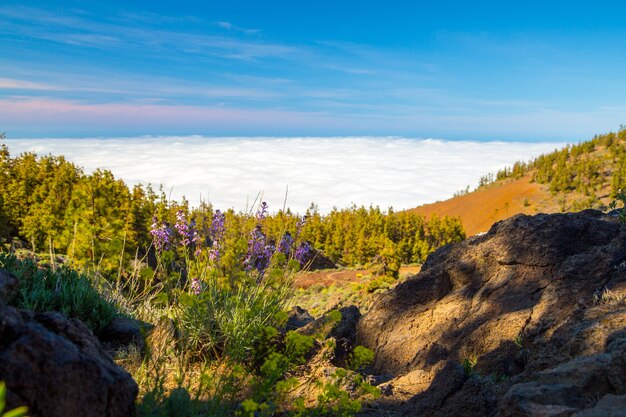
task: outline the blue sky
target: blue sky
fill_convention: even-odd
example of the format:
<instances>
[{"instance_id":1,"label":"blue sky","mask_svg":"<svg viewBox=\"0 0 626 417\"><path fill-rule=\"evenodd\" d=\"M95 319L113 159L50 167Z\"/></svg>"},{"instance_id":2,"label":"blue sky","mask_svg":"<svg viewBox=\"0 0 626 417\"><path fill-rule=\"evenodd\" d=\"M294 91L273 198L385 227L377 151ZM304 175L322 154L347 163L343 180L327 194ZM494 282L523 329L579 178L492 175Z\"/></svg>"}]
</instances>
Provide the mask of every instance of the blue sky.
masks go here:
<instances>
[{"instance_id":1,"label":"blue sky","mask_svg":"<svg viewBox=\"0 0 626 417\"><path fill-rule=\"evenodd\" d=\"M471 140L581 140L626 123L626 1L477 2L445 1L217 1L187 2L133 1L0 1L0 129L10 137L62 137L154 135L266 136L315 136L354 135L424 137Z\"/></svg>"}]
</instances>

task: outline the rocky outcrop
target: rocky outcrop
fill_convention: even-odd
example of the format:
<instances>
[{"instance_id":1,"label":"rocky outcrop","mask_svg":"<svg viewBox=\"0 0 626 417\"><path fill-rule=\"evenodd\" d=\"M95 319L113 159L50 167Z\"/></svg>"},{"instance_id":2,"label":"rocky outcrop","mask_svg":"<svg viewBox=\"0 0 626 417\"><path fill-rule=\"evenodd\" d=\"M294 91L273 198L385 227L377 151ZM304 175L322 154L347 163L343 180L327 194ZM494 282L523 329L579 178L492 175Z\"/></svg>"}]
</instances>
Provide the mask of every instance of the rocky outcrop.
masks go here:
<instances>
[{"instance_id":1,"label":"rocky outcrop","mask_svg":"<svg viewBox=\"0 0 626 417\"><path fill-rule=\"evenodd\" d=\"M299 306L294 306L288 313L288 318L283 330L286 332L295 330L303 327L315 319L304 309Z\"/></svg>"},{"instance_id":2,"label":"rocky outcrop","mask_svg":"<svg viewBox=\"0 0 626 417\"><path fill-rule=\"evenodd\" d=\"M0 306L0 379L7 383L7 409L23 405L28 406L30 417L65 417L69 416L94 417L126 417L134 415L134 402L139 389L129 374L115 364L102 347L100 343L83 323L75 319L69 319L59 313L53 312L37 313L18 309L8 306Z\"/></svg>"},{"instance_id":3,"label":"rocky outcrop","mask_svg":"<svg viewBox=\"0 0 626 417\"><path fill-rule=\"evenodd\" d=\"M8 271L0 268L0 304L6 304L10 303L16 292L18 287L19 281L17 277Z\"/></svg>"},{"instance_id":4,"label":"rocky outcrop","mask_svg":"<svg viewBox=\"0 0 626 417\"><path fill-rule=\"evenodd\" d=\"M146 348L145 335L149 333L153 327L149 324L127 317L117 316L106 326L102 330L99 335L99 339L108 350L114 352L122 350L134 349L140 353L144 353Z\"/></svg>"},{"instance_id":5,"label":"rocky outcrop","mask_svg":"<svg viewBox=\"0 0 626 417\"><path fill-rule=\"evenodd\" d=\"M312 247L306 255L303 260L306 270L315 271L313 270L333 269L338 268L336 264L322 252Z\"/></svg>"},{"instance_id":6,"label":"rocky outcrop","mask_svg":"<svg viewBox=\"0 0 626 417\"><path fill-rule=\"evenodd\" d=\"M613 218L590 210L578 213L529 216L519 215L495 224L487 234L442 248L431 255L417 276L401 284L375 302L371 310L359 323L356 343L372 348L376 354L374 367L378 373L395 375L385 388L389 394L381 400L381 409L394 409L406 415L437 416L552 416L595 415L620 402L626 393L625 351L626 327L626 229Z\"/></svg>"}]
</instances>

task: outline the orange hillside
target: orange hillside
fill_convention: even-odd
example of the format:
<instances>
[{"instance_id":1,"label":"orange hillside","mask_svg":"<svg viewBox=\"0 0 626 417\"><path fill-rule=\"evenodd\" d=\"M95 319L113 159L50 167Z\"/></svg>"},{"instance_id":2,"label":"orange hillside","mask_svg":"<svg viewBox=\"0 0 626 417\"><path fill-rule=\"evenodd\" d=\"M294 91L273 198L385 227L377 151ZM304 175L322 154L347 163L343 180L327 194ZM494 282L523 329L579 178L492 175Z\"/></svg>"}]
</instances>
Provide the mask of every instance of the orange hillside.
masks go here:
<instances>
[{"instance_id":1,"label":"orange hillside","mask_svg":"<svg viewBox=\"0 0 626 417\"><path fill-rule=\"evenodd\" d=\"M553 212L558 210L554 203L553 199L546 187L536 183L531 183L531 174L519 179L505 182L498 182L486 188L444 201L421 206L411 210L430 218L433 214L455 216L461 217L467 236L471 236L481 232L486 232L492 224L518 213L534 214L540 211Z\"/></svg>"}]
</instances>

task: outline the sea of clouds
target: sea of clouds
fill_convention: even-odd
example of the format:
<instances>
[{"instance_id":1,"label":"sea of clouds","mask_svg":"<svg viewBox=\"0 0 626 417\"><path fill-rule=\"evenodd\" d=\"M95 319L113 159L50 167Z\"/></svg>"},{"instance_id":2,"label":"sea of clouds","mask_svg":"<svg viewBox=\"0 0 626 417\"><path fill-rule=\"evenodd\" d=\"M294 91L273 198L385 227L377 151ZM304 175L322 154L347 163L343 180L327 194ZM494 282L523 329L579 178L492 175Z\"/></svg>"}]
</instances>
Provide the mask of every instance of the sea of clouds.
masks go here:
<instances>
[{"instance_id":1,"label":"sea of clouds","mask_svg":"<svg viewBox=\"0 0 626 417\"><path fill-rule=\"evenodd\" d=\"M288 188L287 204L292 210L302 213L314 202L323 213L335 207L342 208L352 205L377 205L383 208L404 209L452 197L453 193L466 187L475 188L481 176L511 165L518 160L526 160L561 147L564 143L492 142L455 141L390 137L252 138L187 136L183 137L151 137L60 139L9 139L5 141L12 155L27 151L43 154L63 155L89 172L101 167L110 170L129 185L152 183L155 189L162 183L168 196L178 200L184 195L194 206L201 200L210 201L216 208L243 210L253 202L260 192L273 211L281 209Z\"/></svg>"}]
</instances>

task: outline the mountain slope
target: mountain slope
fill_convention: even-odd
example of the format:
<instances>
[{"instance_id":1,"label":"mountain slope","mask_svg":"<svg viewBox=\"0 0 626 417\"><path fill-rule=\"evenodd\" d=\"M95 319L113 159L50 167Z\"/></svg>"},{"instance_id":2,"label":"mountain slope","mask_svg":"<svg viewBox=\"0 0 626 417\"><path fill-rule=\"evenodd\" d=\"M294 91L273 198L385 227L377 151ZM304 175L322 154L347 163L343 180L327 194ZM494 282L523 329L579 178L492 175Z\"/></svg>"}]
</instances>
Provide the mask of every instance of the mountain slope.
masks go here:
<instances>
[{"instance_id":1,"label":"mountain slope","mask_svg":"<svg viewBox=\"0 0 626 417\"><path fill-rule=\"evenodd\" d=\"M495 175L489 174L481 179L481 185L476 191L455 197L451 199L414 208L410 211L429 217L434 214L460 217L468 237L488 230L492 224L516 214L554 213L568 211L576 211L588 208L605 209L620 188L626 187L626 129L622 128L616 133L609 133L597 136L590 140L576 145L571 145L557 151L541 156L527 163L518 162L511 168L506 168Z\"/></svg>"}]
</instances>

